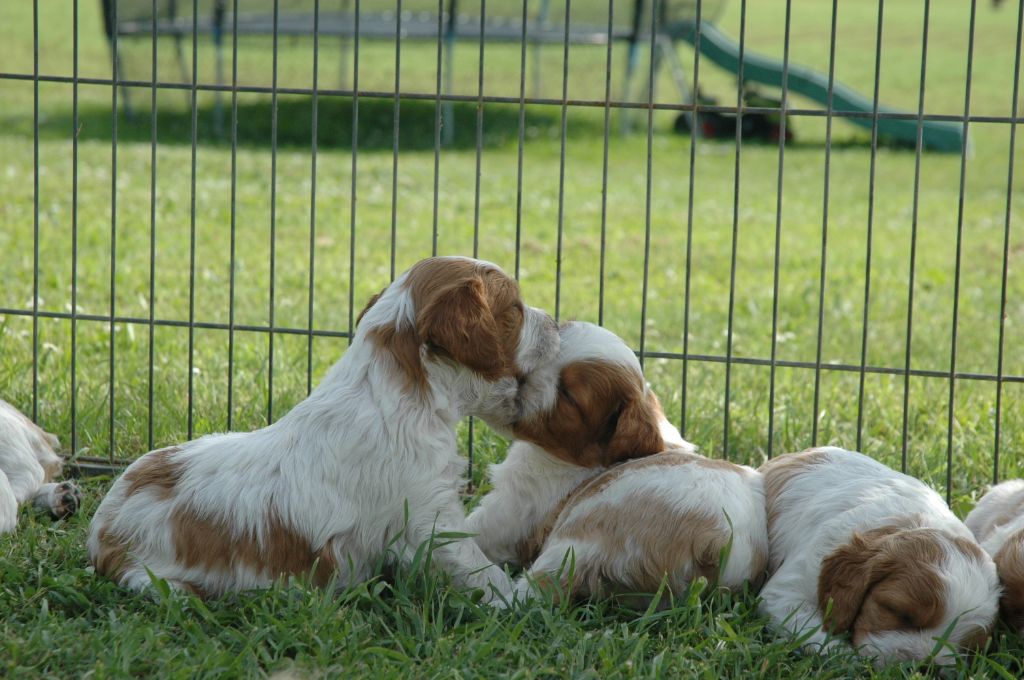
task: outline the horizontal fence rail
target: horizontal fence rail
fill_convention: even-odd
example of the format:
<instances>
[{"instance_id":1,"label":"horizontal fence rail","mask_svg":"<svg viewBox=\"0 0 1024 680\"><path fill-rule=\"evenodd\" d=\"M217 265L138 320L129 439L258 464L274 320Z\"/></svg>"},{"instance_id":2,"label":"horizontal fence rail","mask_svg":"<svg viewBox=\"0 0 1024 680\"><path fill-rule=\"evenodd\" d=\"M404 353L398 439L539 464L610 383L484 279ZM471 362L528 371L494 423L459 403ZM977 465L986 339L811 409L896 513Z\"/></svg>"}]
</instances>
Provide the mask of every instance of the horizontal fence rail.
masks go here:
<instances>
[{"instance_id":1,"label":"horizontal fence rail","mask_svg":"<svg viewBox=\"0 0 1024 680\"><path fill-rule=\"evenodd\" d=\"M872 398L865 376L902 377L897 387L901 411L889 448L898 452L903 471L911 468L911 377L948 385L944 422L945 492L948 499L964 491L956 478L958 384L995 384L992 480L998 480L1006 409L1020 410L1003 386L1024 385L1024 376L1006 370L1005 353L1015 332L1006 326L1012 299L1015 127L1023 121L1018 107L1024 0L1016 8L1012 104L1007 115L972 111L977 1L970 1L963 108L955 114L926 111L929 53L935 51L930 0L924 0L916 111L890 111L881 105L886 2L878 0L872 43L870 111L845 109L836 87L836 45L843 8L832 0L827 64L827 103L819 109L790 102L795 67L790 50L794 9L790 0L779 1L785 17L778 105L747 104L744 72L749 28L747 0L739 0L737 84L725 105L700 100L702 77L706 78L707 57L702 57L702 26L718 31L711 22L719 16L722 3L694 2L694 33L684 45L693 48L692 69L673 62L681 42L662 29L670 19L662 2L553 2L543 33L533 32L535 3L436 3L436 7L403 10L402 2L386 17L365 2L345 3L351 14L327 14L319 0L310 0L308 21L282 14L280 0L266 3L266 17L239 16L239 0L212 4L220 20L201 15L198 0L191 0L190 18L159 19L160 2L129 5L135 14L119 22L117 0L109 2L110 77L82 76L79 37L81 0L73 0L72 74L40 71L39 0L32 0L33 72L0 71L0 85L30 83L33 89L32 301L24 306L0 306L0 317L31 320L31 417L40 421L40 319L67 321L70 325L70 448L82 465L120 466L131 458L118 448L118 383L123 378L114 325L141 327L148 331L146 445L155 446L156 328L184 329L187 332L187 390L184 398L189 438L196 435L196 330L225 332L227 341L226 425L230 430L238 397L239 332L266 335L266 422L274 420L276 337L305 337L304 379L307 394L314 387L314 338L352 340L359 302L355 291L365 265L358 253L364 238L360 228L360 131L365 130L367 99L391 102L388 274L392 281L401 239L402 102L422 101L433 104L430 254L438 254L443 210L441 164L454 133L451 106L462 103L474 106L472 250L465 255L488 256L479 243L487 226L481 216L481 178L485 175L485 121L489 104L515 107L514 275L521 279L529 172L523 151L532 143L528 139L527 110L532 106L558 109L557 220L549 265L554 270L554 305L550 312L561 318L567 222L573 208L566 199L569 114L586 108L601 115L597 322L604 325L609 299L616 296L609 270L609 179L619 150L612 150L617 139L610 114L646 111L643 133L630 138L643 155L642 187L636 197L633 238L642 245L637 355L646 369L648 360L677 361L680 387L679 421L686 435L697 413L710 407L693 401L694 364L724 367L723 391L712 407L721 426L721 455L728 458L736 445L736 422L747 415L734 409L738 365L769 369L762 408L767 422L767 440L761 443L769 458L785 424L780 414L779 368L814 372L809 446L819 444L823 373L856 376L856 420L850 447L866 444L867 402ZM1007 133L1006 200L999 243L993 247L1000 276L997 349L995 372L960 369L964 349L961 327L964 232L972 227L964 206L969 194L970 131L978 124L1005 126ZM919 284L921 187L930 156L925 155L924 130L926 123L953 124L963 141L959 154L953 283L947 370L914 367L915 286ZM819 265L813 283L814 360L783 358L779 347L786 210L790 209L784 187L790 182L786 134L797 119L822 120L825 128L821 172ZM863 287L858 289L860 327L856 335L859 361L834 361L825 356L826 313L835 284L828 268L836 212L834 171L838 151L833 144L833 121L870 121ZM907 301L902 366L871 361L871 306L881 293L871 280L880 270L876 255L884 246L878 230L880 123L903 120L916 128L916 142L903 153L914 153L913 193L908 219ZM770 217L773 239L764 249L771 255L770 349L765 355L737 350L735 308L742 303L737 274L741 241L746 237L741 197L747 191L743 132L744 117L778 116L775 193ZM693 351L691 335L702 321L692 314L699 152L709 143L698 129L702 115L734 116L730 220L719 236L729 243L727 268L722 264L722 309L727 309L722 352ZM692 129L682 164L687 166L685 213L676 217L676 229L685 233L685 252L679 252L680 351L659 351L649 338L657 113L677 113ZM72 124L70 312L51 309L40 298L40 85L70 85ZM266 324L239 321L240 248L248 247L239 234L239 95L269 95L271 113ZM79 312L82 244L80 135L83 87L110 88L109 305L105 314ZM324 153L317 132L334 123L324 120L321 108L327 98L343 99L351 103L351 154L348 204L342 218L334 217L347 230L347 322L323 328L315 305L316 277L328 266L317 252L323 223ZM310 97L304 323L278 322L281 298L291 293L278 260L281 235L279 217L287 209L280 199L279 102L283 96ZM119 263L127 230L119 181L119 123L130 100L147 94L149 101L146 316L118 312ZM207 144L230 145L228 317L211 319L197 308L197 273L203 253L197 252L197 198L205 180L198 157ZM188 297L186 319L157 313L158 235L164 226L159 206L158 172L188 174ZM87 451L99 442L82 442L79 392L84 328L107 327L107 451L104 457ZM188 168L168 168L162 160L158 171L161 92L185 92L189 96ZM493 13L516 10L499 22L503 42L514 50L519 74L509 74L509 94L485 94L485 46L496 33ZM360 87L367 40L380 40L393 24L393 89ZM605 74L591 78L603 90L603 98L571 97L571 46L603 51ZM239 83L239 35L261 34L270 43L270 85ZM296 87L280 80L281 39L303 37L312 40L311 87ZM539 79L539 49L560 53L559 96L527 95L529 63ZM643 95L612 96L613 43L616 54L628 54L627 72L642 57L649 63L636 82L645 86ZM475 92L455 92L451 83L455 40L476 50ZM188 40L191 70L184 83L159 72L164 40ZM230 76L223 76L222 52L217 50L215 83L199 73L200 47L210 34L218 42L229 36ZM200 95L229 95L226 128L215 136L199 135L207 107L200 106ZM325 87L321 54L326 36L342 42L341 75L351 86ZM149 40L149 78L126 77L121 50L124 43ZM667 101L656 93L658 68L666 60L690 95ZM402 65L427 55L437 78L410 86ZM573 25L574 8L597 6L593 28L581 32ZM471 464L481 435L470 420L467 441ZM408 42L429 45L410 57ZM182 43L174 43L183 67Z\"/></svg>"}]
</instances>

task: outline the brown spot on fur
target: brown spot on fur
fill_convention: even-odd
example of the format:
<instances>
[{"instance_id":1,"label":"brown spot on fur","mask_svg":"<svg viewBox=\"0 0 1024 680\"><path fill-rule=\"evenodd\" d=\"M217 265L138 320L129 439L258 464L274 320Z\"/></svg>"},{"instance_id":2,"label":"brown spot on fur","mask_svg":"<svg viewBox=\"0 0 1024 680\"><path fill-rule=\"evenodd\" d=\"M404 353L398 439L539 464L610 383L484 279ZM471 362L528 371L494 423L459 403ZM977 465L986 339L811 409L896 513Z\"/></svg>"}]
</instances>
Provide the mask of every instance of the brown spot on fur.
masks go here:
<instances>
[{"instance_id":1,"label":"brown spot on fur","mask_svg":"<svg viewBox=\"0 0 1024 680\"><path fill-rule=\"evenodd\" d=\"M44 482L48 483L52 481L60 475L63 469L63 460L59 459L53 460L48 460L45 462L41 462L44 472Z\"/></svg>"},{"instance_id":2,"label":"brown spot on fur","mask_svg":"<svg viewBox=\"0 0 1024 680\"><path fill-rule=\"evenodd\" d=\"M406 381L406 388L411 390L425 389L427 384L427 374L420 357L420 343L413 329L407 328L398 331L392 326L377 326L369 330L368 335L378 349L389 354L397 364Z\"/></svg>"},{"instance_id":3,"label":"brown spot on fur","mask_svg":"<svg viewBox=\"0 0 1024 680\"><path fill-rule=\"evenodd\" d=\"M106 576L118 584L128 567L128 555L129 543L121 536L110 531L105 527L99 529L97 537L98 549L96 553L91 559L97 573Z\"/></svg>"},{"instance_id":4,"label":"brown spot on fur","mask_svg":"<svg viewBox=\"0 0 1024 680\"><path fill-rule=\"evenodd\" d=\"M146 490L152 493L160 500L167 500L173 497L177 485L182 475L182 464L176 458L176 454L180 451L180 447L171 447L153 451L140 458L127 469L123 475L128 487L125 493L126 497L130 497L141 491Z\"/></svg>"},{"instance_id":5,"label":"brown spot on fur","mask_svg":"<svg viewBox=\"0 0 1024 680\"><path fill-rule=\"evenodd\" d=\"M1011 535L993 557L1003 588L1000 600L1000 613L1005 622L1019 632L1024 632L1024 528Z\"/></svg>"},{"instance_id":6,"label":"brown spot on fur","mask_svg":"<svg viewBox=\"0 0 1024 680\"><path fill-rule=\"evenodd\" d=\"M520 421L513 428L517 437L533 442L558 458L585 467L604 467L633 458L639 458L663 451L666 447L659 428L660 418L648 397L642 376L636 371L622 365L596 360L585 360L568 364L561 370L556 401L552 410Z\"/></svg>"},{"instance_id":7,"label":"brown spot on fur","mask_svg":"<svg viewBox=\"0 0 1024 680\"><path fill-rule=\"evenodd\" d=\"M317 565L311 577L314 585L323 586L329 581L337 566L330 550L326 546L318 550L311 547L307 539L285 524L272 513L267 518L262 542L251 531L241 535L234 534L225 522L197 515L188 508L179 506L170 515L172 538L179 563L188 568L198 568L211 573L230 571L239 566L273 578L283 575L307 574Z\"/></svg>"},{"instance_id":8,"label":"brown spot on fur","mask_svg":"<svg viewBox=\"0 0 1024 680\"><path fill-rule=\"evenodd\" d=\"M679 512L670 504L657 497L636 496L603 511L595 511L578 518L571 518L573 509L586 500L595 496L630 471L655 467L667 467L691 464L746 475L742 467L723 461L712 460L679 448L621 464L582 484L556 506L530 536L517 547L522 564L534 561L550 537L600 543L602 552L611 555L634 554L638 556L627 590L654 592L666 574L673 576L669 583L677 592L696 576L703 576L713 583L718 578L720 552L730 539L731 530L726 519L695 512ZM598 563L588 569L581 564L577 569L573 590L580 596L597 595L616 584L605 584ZM760 551L753 555L753 572L762 574L767 563L767 553Z\"/></svg>"},{"instance_id":9,"label":"brown spot on fur","mask_svg":"<svg viewBox=\"0 0 1024 680\"><path fill-rule=\"evenodd\" d=\"M944 558L940 530L916 527L916 518L907 518L907 524L886 526L853 535L849 542L834 551L823 560L818 585L818 603L822 613L826 611L831 600L831 611L824 623L824 628L833 633L851 632L854 645L861 645L868 634L884 631L931 629L937 627L945 618L945 605L942 597L943 583L935 568Z\"/></svg>"},{"instance_id":10,"label":"brown spot on fur","mask_svg":"<svg viewBox=\"0 0 1024 680\"><path fill-rule=\"evenodd\" d=\"M774 527L779 514L778 502L786 487L792 480L812 467L829 461L829 454L818 449L811 449L800 453L788 454L776 457L767 461L759 467L759 472L763 475L766 501L769 536L774 535Z\"/></svg>"},{"instance_id":11,"label":"brown spot on fur","mask_svg":"<svg viewBox=\"0 0 1024 680\"><path fill-rule=\"evenodd\" d=\"M412 299L416 316L414 327L377 327L370 329L371 337L378 347L394 356L410 387L423 388L426 384L426 373L420 358L420 347L426 345L432 356L451 359L479 373L489 380L516 376L515 359L524 318L524 310L517 283L498 269L477 261L445 258L429 258L418 263L410 269L404 282ZM369 309L379 295L370 300Z\"/></svg>"},{"instance_id":12,"label":"brown spot on fur","mask_svg":"<svg viewBox=\"0 0 1024 680\"><path fill-rule=\"evenodd\" d=\"M621 557L626 554L635 556L627 569L625 584L609 582L599 561L576 565L572 591L580 596L599 596L620 591L633 592L655 592L667 574L669 587L675 592L682 592L695 577L702 576L712 583L717 579L721 552L730 539L730 528L724 518L697 512L678 512L673 505L656 496L635 495L604 511L596 510L579 517L569 517L555 527L552 534L559 540L598 544L603 554Z\"/></svg>"}]
</instances>

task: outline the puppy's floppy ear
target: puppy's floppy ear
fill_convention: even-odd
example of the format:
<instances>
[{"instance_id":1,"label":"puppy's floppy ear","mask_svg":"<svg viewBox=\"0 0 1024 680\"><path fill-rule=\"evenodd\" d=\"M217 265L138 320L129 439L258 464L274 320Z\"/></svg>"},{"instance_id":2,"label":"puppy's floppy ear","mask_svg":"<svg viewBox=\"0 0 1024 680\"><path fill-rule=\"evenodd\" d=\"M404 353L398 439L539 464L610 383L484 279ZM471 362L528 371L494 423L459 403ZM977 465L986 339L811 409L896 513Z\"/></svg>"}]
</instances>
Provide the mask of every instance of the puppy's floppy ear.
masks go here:
<instances>
[{"instance_id":1,"label":"puppy's floppy ear","mask_svg":"<svg viewBox=\"0 0 1024 680\"><path fill-rule=\"evenodd\" d=\"M608 442L604 450L604 466L630 459L645 457L665 450L665 444L659 428L659 415L653 405L660 405L655 396L653 403L645 393L628 396L621 406L612 413L607 424L609 436Z\"/></svg>"},{"instance_id":2,"label":"puppy's floppy ear","mask_svg":"<svg viewBox=\"0 0 1024 680\"><path fill-rule=\"evenodd\" d=\"M500 376L507 362L498 337L497 324L492 314L485 292L484 284L480 277L474 277L443 289L433 296L419 311L417 317L417 332L421 340L450 355L453 359L490 379L495 379Z\"/></svg>"},{"instance_id":3,"label":"puppy's floppy ear","mask_svg":"<svg viewBox=\"0 0 1024 680\"><path fill-rule=\"evenodd\" d=\"M876 580L873 575L872 562L877 553L876 542L855 533L849 542L832 552L823 560L818 583L818 604L823 616L826 611L831 598L832 604L830 615L823 625L824 629L835 634L849 632L856 620L869 589Z\"/></svg>"},{"instance_id":4,"label":"puppy's floppy ear","mask_svg":"<svg viewBox=\"0 0 1024 680\"><path fill-rule=\"evenodd\" d=\"M357 326L363 317L370 309L377 302L387 289L387 285L370 298L364 307L359 313L356 320Z\"/></svg>"}]
</instances>

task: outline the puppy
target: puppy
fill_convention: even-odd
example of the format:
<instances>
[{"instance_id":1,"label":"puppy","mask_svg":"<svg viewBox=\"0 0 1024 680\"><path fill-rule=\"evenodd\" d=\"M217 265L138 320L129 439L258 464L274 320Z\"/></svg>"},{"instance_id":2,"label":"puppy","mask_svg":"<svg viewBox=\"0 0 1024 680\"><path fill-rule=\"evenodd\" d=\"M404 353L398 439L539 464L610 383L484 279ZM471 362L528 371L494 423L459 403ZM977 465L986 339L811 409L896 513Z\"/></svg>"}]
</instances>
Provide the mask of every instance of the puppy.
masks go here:
<instances>
[{"instance_id":1,"label":"puppy","mask_svg":"<svg viewBox=\"0 0 1024 680\"><path fill-rule=\"evenodd\" d=\"M952 649L982 647L993 625L999 598L999 585L994 564L937 493L918 480L895 471L859 453L826 447L772 459L759 468L764 476L770 544L770 576L761 593L761 609L777 625L797 635L808 635L806 647L814 651L837 643L829 637L847 634L861 655L876 657L878 663L926 659L943 643L934 660L945 664L952 660Z\"/></svg>"},{"instance_id":2,"label":"puppy","mask_svg":"<svg viewBox=\"0 0 1024 680\"><path fill-rule=\"evenodd\" d=\"M532 595L532 584L543 586L553 578L577 597L656 591L667 574L670 589L684 593L690 581L700 574L714 581L719 575L719 557L732 538L731 558L722 576L722 584L733 588L762 574L767 560L767 536L763 491L755 470L697 456L663 415L656 396L645 387L640 367L632 351L614 334L590 324L573 324L562 327L558 392L536 417L513 427L518 437L504 461L489 470L494 488L467 520L485 554L495 562L531 568L516 584L516 595L524 599ZM572 583L565 562L570 548L574 562Z\"/></svg>"},{"instance_id":3,"label":"puppy","mask_svg":"<svg viewBox=\"0 0 1024 680\"><path fill-rule=\"evenodd\" d=\"M143 455L116 481L94 516L88 541L88 553L98 572L135 591L150 586L148 571L175 587L206 596L268 586L278 577L306 573L316 585L334 578L340 588L365 578L388 553L406 561L437 532L466 532L465 515L457 489L466 464L458 454L454 427L465 415L475 415L501 429L518 418L518 385L558 353L557 327L547 314L524 305L516 282L491 263L447 256L420 261L373 299L362 315L350 347L311 394L278 422L255 432L212 435ZM457 586L485 589L485 597L507 593L511 585L503 571L489 562L472 540L437 542L432 561L448 572ZM544 389L541 381L533 379L531 389Z\"/></svg>"},{"instance_id":4,"label":"puppy","mask_svg":"<svg viewBox=\"0 0 1024 680\"><path fill-rule=\"evenodd\" d=\"M18 517L18 505L31 499L35 506L46 509L54 519L65 518L75 513L79 507L81 498L78 488L70 482L53 482L61 474L63 462L56 452L60 445L56 436L44 431L7 402L0 400L0 535L11 532L16 528Z\"/></svg>"},{"instance_id":5,"label":"puppy","mask_svg":"<svg viewBox=\"0 0 1024 680\"><path fill-rule=\"evenodd\" d=\"M1009 480L996 485L987 492L967 517L965 523L988 554L993 557L1003 589L999 605L1003 619L1018 632L1024 634L1024 480Z\"/></svg>"}]
</instances>

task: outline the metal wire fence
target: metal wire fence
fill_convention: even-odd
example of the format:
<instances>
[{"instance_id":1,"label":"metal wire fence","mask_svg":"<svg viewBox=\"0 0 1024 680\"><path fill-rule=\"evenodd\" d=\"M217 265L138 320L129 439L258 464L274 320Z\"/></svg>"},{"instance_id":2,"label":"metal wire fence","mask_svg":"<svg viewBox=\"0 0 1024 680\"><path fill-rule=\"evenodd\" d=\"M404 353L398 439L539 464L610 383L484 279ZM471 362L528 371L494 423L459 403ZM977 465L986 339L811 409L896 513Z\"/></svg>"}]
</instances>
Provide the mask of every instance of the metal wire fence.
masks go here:
<instances>
[{"instance_id":1,"label":"metal wire fence","mask_svg":"<svg viewBox=\"0 0 1024 680\"><path fill-rule=\"evenodd\" d=\"M731 85L722 86L722 75L708 75L701 44L713 9L717 15L720 3L634 3L566 1L551 3L424 2L375 3L368 0L339 3L268 0L259 4L238 0L170 4L178 14L170 18L166 2L104 2L110 43L109 76L80 69L80 0L73 0L71 18L71 72L41 68L40 11L53 11L43 0L32 0L32 71L2 68L0 84L32 86L31 298L27 306L5 299L0 316L31 321L30 358L22 357L31 368L30 395L25 399L35 420L46 419L39 407L44 386L39 367L46 359L44 321L54 319L68 325L66 431L81 464L116 464L142 452L131 447L158 445L162 436L153 418L174 401L186 418L182 434L188 438L217 427L237 427L239 338L263 338L267 346L259 361L259 394L265 397L263 419L268 421L314 385L320 353L325 361L335 358L354 331L355 312L362 301L361 292L379 287L382 278L393 278L408 259L454 250L443 244L451 215L442 164L446 156L468 153L472 169L458 178L472 180L469 202L458 213L471 227L458 250L464 254L502 260L525 286L553 286L552 294L543 293L556 317L566 317L565 265L569 249L578 249L597 271L585 288L597 301L580 314L578 303L571 303L572 315L612 324L633 343L640 358L675 395L669 399L685 434L699 441L717 429L706 452L756 462L758 451L768 458L781 452L778 447L801 441L805 447L833 439L854 448L887 448L903 470L914 469L915 431L944 432L943 466L947 498L971 491L962 487L978 475L954 479L955 453L984 450L988 478L1016 471L1016 456L1009 467L1000 458L1007 433L1024 444L1024 428L1019 419L1021 393L1007 391L1024 383L1024 362L1013 341L1013 323L1024 321L1012 265L1017 252L1011 238L1014 216L1016 139L1024 1L1002 18L1013 17L1015 33L1011 59L999 63L1012 74L1012 95L1004 102L1010 110L972 112L976 16L989 8L971 0L966 23L959 26L965 37L962 112L927 110L929 55L935 48L933 2L923 0L916 48L921 68L900 83L916 100L916 109L901 112L881 106L886 2L870 2L875 14L871 47L862 51L862 60L870 60L871 105L866 111L836 105L836 95L842 87L836 76L841 7L833 0L829 14L824 107L815 107L803 99L791 102L791 49L794 12L808 9L792 0L779 1L775 10L783 15L778 103L750 105L747 97L749 70L758 67L748 52L749 3L740 0L728 9L736 25L736 66ZM953 258L944 265L952 287L948 306L941 314L948 324L938 365L933 361L915 364L915 324L915 293L936 276L919 268L923 178L936 157L928 152L926 138L930 124L954 124L962 140L958 157ZM995 327L994 361L963 363L963 352L976 352L978 340L972 334L964 341L963 317L964 237L974 224L967 206L969 195L968 171L972 152L969 135L976 126L989 126L1007 134L1006 166L992 167L986 155L979 174L1006 178L998 243L986 236L985 258L1000 289L985 308L972 311L971 325L982 319ZM81 181L80 142L83 131L82 88L109 95L109 218L106 309L84 312L80 305L79 284L83 263L79 240L83 232L79 202ZM39 228L47 209L39 203L51 199L40 181L48 166L40 157L40 142L47 149L48 103L41 104L40 88L70 88L71 114L60 133L71 146L69 216L60 237L70 242L69 306L64 310L46 306L41 297L40 273L47 277L48 264L40 250L56 232ZM251 160L245 118L252 115L251 101L269 97L269 126L263 130L270 157L266 189L267 262L265 316L262 321L247 313L241 320L235 302L247 272L239 266L241 250L254 248L249 230L239 239L240 189L255 181L245 170ZM900 227L907 236L905 305L884 305L890 317L880 322L870 311L879 304L877 254L893 247L877 235L878 166L896 156L912 158L912 188ZM714 273L716 297L711 300L724 322L724 343L694 345L709 317L696 298L694 275L701 272L701 191L700 159L703 153L729 155L731 175L731 191L720 196L729 208L726 229L716 229L713 237L728 246ZM227 156L227 181L215 185L229 194L225 221L228 237L219 247L228 247L227 306L218 314L198 313L197 296L208 284L202 278L204 250L196 224L203 221L204 183L211 181L198 160L205 145ZM813 331L803 356L783 353L785 317L786 239L787 215L804 209L821 218L815 234L816 271L800 300ZM299 153L290 132L286 143L289 159L298 153L308 169L304 215L308 215L303 271L281 271L279 217L296 208L295 191L289 189L287 204L281 204L280 182L295 172L296 163L289 161L285 171L280 170L282 124L292 124L293 108L282 121L282 105L298 98L307 98L308 146ZM760 311L743 328L762 327L769 341L737 350L737 310L755 298L738 282L750 260L741 243L750 215L741 198L746 194L771 194L759 216L770 228L756 232L766 240L756 248L766 257L762 284L770 311ZM507 110L509 115L500 119L510 135L509 150L498 162L510 165L511 180L503 184L508 211L501 244L481 249L481 239L490 226L480 215L490 175L485 169L489 112ZM83 325L107 329L104 362L106 366L105 433L92 424L83 433L80 381ZM584 161L599 180L597 205L587 209L597 215L598 229L586 238L571 234L571 245L566 243L566 227L578 206L576 189L566 189L575 180L571 152L570 118L592 121L585 125ZM208 332L226 340L225 381L214 389L223 391L225 419L211 426L209 416L197 415L197 335ZM187 240L187 301L181 314L159 314L161 293L158 266L158 225ZM665 147L658 126L669 115L683 117L694 131L680 148L685 150L670 190L685 196L670 219L664 219L657 204L659 171L656 156ZM525 234L534 224L531 168L544 164L558 171L546 176L555 205L550 223L554 243L540 257L531 255ZM184 394L171 399L162 396L160 329L181 329L187 334ZM611 234L615 196L616 164L636 156L642 145L642 181L631 193L631 226L626 234ZM867 154L866 204L837 206L836 159L850 153ZM855 212L863 227L863 252L857 253L856 286L846 274L845 264L836 275L829 268L846 255L847 241L834 247L836 211ZM343 290L343 311L324 312L315 302L320 294L325 231L347 241L347 263L331 255L332 303ZM399 205L412 190L428 196L414 204L428 215L429 239L407 252L401 251L405 234ZM165 218L160 197L162 172L177 176L187 174L187 230ZM678 88L664 87L669 76L659 70L665 45L678 54L679 45L670 28L682 15L695 29L685 70L673 65ZM831 305L860 300L859 314L852 308L839 313L853 333L853 357L838 358L828 345ZM944 414L919 425L914 422L922 413L912 405L914 379L945 386ZM379 162L363 169L368 136L375 140L375 157L390 152L390 181L383 180L384 196L361 197L360 174L388 172ZM963 410L989 424L964 435L958 417L958 391L965 383L993 387L978 409L973 402ZM147 186L141 186L138 169L131 171L129 189L118 168L126 133L142 148L148 141ZM144 379L121 374L126 361L116 328L142 329L147 335L145 358L132 358L130 372L145 371ZM411 189L403 186L401 169L411 140L430 169L428 186ZM893 151L884 146L880 123L902 120L913 126L914 139L909 149ZM754 145L744 136L744 118L775 116L777 143ZM833 125L837 121L867 121L871 137L851 153L848 140L836 146ZM537 142L532 120L553 110L548 157L531 166L527 152ZM820 188L820 214L802 198L783 200L793 194L791 172L799 183L808 183L808 156L820 153L811 175ZM634 243L641 254L628 286L608 262L625 243ZM730 141L705 139L699 128L701 117L714 114L735 118ZM330 169L323 170L322 139L339 125L339 106L350 116L349 150L335 139L330 145ZM343 176L342 164L347 164L348 194L327 220L322 205L325 181L333 188ZM175 162L166 167L159 152L167 134L178 134L188 149L186 168ZM782 393L807 377L811 395L803 413L780 407ZM822 139L793 150L786 140L792 126L824 124ZM842 424L827 424L821 414L837 391L845 390L854 408L836 417ZM298 67L290 63L282 80L282 51L295 49L296 40L309 41L308 61ZM384 230L362 226L363 201L390 203L382 209L370 208L375 218L390 212ZM661 275L670 260L678 270L667 284L659 278L657 313L650 309L652 267ZM746 154L757 154L763 167L770 148L774 177L749 177ZM628 66L644 59L647 67L638 78L612 81L624 55ZM121 422L145 418L146 424L130 445L118 440ZM188 106L180 118L165 115L167 97L183 92L188 95ZM274 405L282 373L304 378L304 385L288 384L286 403ZM705 79L729 94L725 103L709 102L701 97ZM332 83L325 76L324 37L339 38L340 50L330 56ZM635 311L609 319L608 306L626 296ZM676 347L660 338L652 347L651 332L658 326L671 326ZM404 126L423 113L428 124L412 141ZM496 75L484 65L498 42L508 47L495 57L502 74ZM133 259L128 274L119 268L128 246L134 259L142 249L149 261ZM683 247L667 254L659 226L676 234L672 243ZM126 294L124 287L133 267L148 271ZM139 203L133 196L140 196L147 211L132 210L127 224L119 207ZM470 422L467 440L470 456L481 436ZM251 56L254 40L269 41L269 64L265 48L258 57ZM269 65L269 83L243 80ZM305 323L296 323L295 297L304 297ZM855 378L854 384L823 385L830 376ZM885 361L872 361L872 350L886 343ZM379 63L386 61L392 87L384 87ZM642 132L624 132L639 116L643 112ZM121 304L127 294L143 299L143 305ZM872 413L874 392L888 394ZM586 73L571 70L574 58L585 63ZM841 182L850 182L850 170L844 162ZM386 251L386 265L375 265L380 251ZM757 420L756 437L746 425L748 420ZM888 328L878 341L874 324ZM737 372L757 369L757 380ZM96 124L91 98L88 124ZM164 63L170 52L179 68ZM668 306L674 310L670 318L659 317ZM903 310L902 318L891 318L897 306ZM338 215L339 206L345 209L347 225ZM132 405L127 411L119 402L122 397ZM934 471L932 461L918 470ZM89 199L94 200L93 182L90 178ZM92 346L89 361L99 360ZM541 277L537 263L549 270ZM315 340L331 341L320 349ZM613 116L624 122L618 131ZM148 97L148 110L138 104ZM100 421L92 411L89 423ZM452 60L457 49L462 61Z\"/></svg>"}]
</instances>

